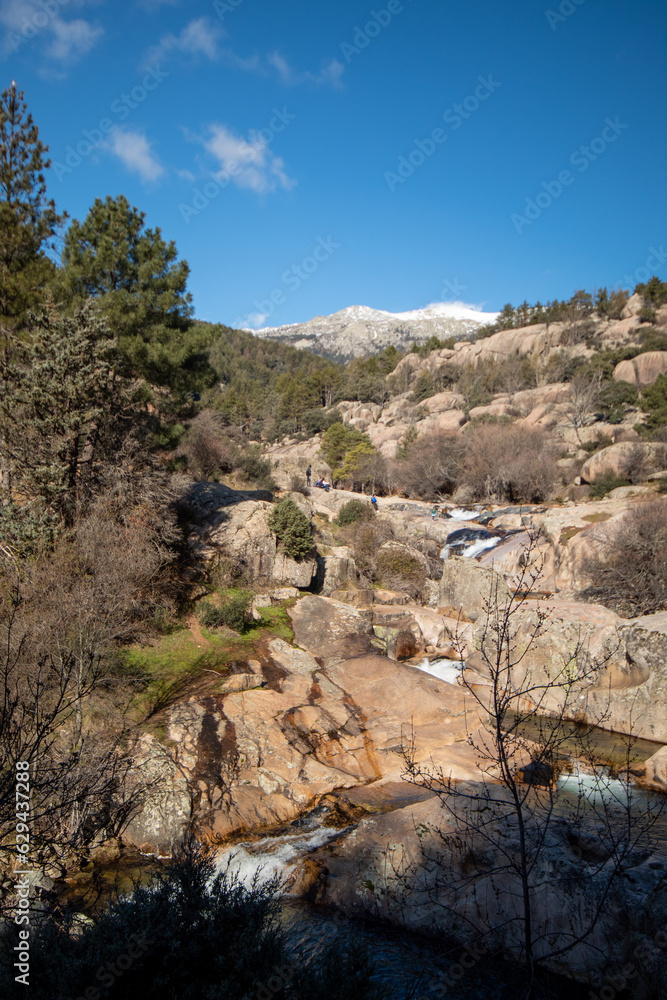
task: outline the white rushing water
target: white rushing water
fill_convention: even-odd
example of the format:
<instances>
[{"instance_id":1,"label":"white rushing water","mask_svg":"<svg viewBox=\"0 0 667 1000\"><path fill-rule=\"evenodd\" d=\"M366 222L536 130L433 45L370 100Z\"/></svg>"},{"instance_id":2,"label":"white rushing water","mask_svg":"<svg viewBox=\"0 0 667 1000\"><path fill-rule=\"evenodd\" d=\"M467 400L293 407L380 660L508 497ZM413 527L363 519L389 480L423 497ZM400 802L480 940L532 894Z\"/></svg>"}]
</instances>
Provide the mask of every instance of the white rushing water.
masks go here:
<instances>
[{"instance_id":1,"label":"white rushing water","mask_svg":"<svg viewBox=\"0 0 667 1000\"><path fill-rule=\"evenodd\" d=\"M636 789L632 783L628 784L622 779L614 778L602 773L595 774L585 771L576 765L571 773L562 773L557 780L559 789L572 795L584 799L594 805L617 803L622 806L628 805L628 797L636 794Z\"/></svg>"},{"instance_id":2,"label":"white rushing water","mask_svg":"<svg viewBox=\"0 0 667 1000\"><path fill-rule=\"evenodd\" d=\"M468 510L461 508L455 508L448 511L449 517L451 520L460 521L474 521L484 512L481 510Z\"/></svg>"},{"instance_id":3,"label":"white rushing water","mask_svg":"<svg viewBox=\"0 0 667 1000\"><path fill-rule=\"evenodd\" d=\"M254 884L265 884L276 876L286 880L298 862L305 855L338 836L345 831L330 827L317 827L308 831L265 838L255 842L246 842L224 848L218 855L217 871L223 870L238 878L241 883L248 887Z\"/></svg>"},{"instance_id":4,"label":"white rushing water","mask_svg":"<svg viewBox=\"0 0 667 1000\"><path fill-rule=\"evenodd\" d=\"M420 670L450 684L458 684L464 665L462 661L448 659L444 658L431 661L425 658L421 663L415 666Z\"/></svg>"},{"instance_id":5,"label":"white rushing water","mask_svg":"<svg viewBox=\"0 0 667 1000\"><path fill-rule=\"evenodd\" d=\"M501 542L503 538L495 536L488 538L480 538L470 541L465 549L462 553L462 557L474 558L493 548ZM446 560L449 556L452 546L446 544L441 551L440 558Z\"/></svg>"}]
</instances>

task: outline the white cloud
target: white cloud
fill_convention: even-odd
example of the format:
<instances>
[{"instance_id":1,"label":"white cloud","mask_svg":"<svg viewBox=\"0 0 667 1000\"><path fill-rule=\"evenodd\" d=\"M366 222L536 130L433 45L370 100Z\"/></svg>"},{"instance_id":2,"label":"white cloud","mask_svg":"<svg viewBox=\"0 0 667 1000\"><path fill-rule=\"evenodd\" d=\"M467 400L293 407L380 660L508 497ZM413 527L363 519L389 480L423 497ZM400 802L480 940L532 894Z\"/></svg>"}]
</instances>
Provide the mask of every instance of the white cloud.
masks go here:
<instances>
[{"instance_id":1,"label":"white cloud","mask_svg":"<svg viewBox=\"0 0 667 1000\"><path fill-rule=\"evenodd\" d=\"M196 179L195 175L188 169L176 169L176 175L182 179L193 183Z\"/></svg>"},{"instance_id":2,"label":"white cloud","mask_svg":"<svg viewBox=\"0 0 667 1000\"><path fill-rule=\"evenodd\" d=\"M139 174L143 181L155 181L164 173L164 169L152 153L151 145L141 132L128 130L117 127L111 134L105 146L124 163L128 170Z\"/></svg>"},{"instance_id":3,"label":"white cloud","mask_svg":"<svg viewBox=\"0 0 667 1000\"><path fill-rule=\"evenodd\" d=\"M286 86L295 86L306 84L331 86L337 89L342 88L342 76L346 67L339 61L333 58L322 65L320 72L316 74L309 71L298 72L291 67L286 58L277 50L264 58L256 54L246 57L239 56L231 47L219 45L226 32L204 15L190 22L177 36L171 33L162 37L159 42L146 53L143 61L146 66L157 63L173 55L197 57L203 56L212 61L220 61L231 68L266 76L276 73Z\"/></svg>"},{"instance_id":4,"label":"white cloud","mask_svg":"<svg viewBox=\"0 0 667 1000\"><path fill-rule=\"evenodd\" d=\"M61 8L56 4L45 7L33 0L0 0L0 25L7 31L1 43L4 54L19 52L25 45L42 43L46 58L65 67L93 48L105 33L103 28L82 18L67 20L61 16ZM97 0L79 0L78 7ZM48 65L41 68L43 73L52 73Z\"/></svg>"},{"instance_id":5,"label":"white cloud","mask_svg":"<svg viewBox=\"0 0 667 1000\"><path fill-rule=\"evenodd\" d=\"M67 22L55 17L53 23L54 40L48 48L47 53L50 57L58 61L65 62L71 61L91 50L104 33L102 26L94 26L82 19Z\"/></svg>"},{"instance_id":6,"label":"white cloud","mask_svg":"<svg viewBox=\"0 0 667 1000\"><path fill-rule=\"evenodd\" d=\"M306 83L311 83L315 85L329 85L337 89L342 87L341 78L345 68L343 64L334 58L323 64L319 74L314 74L309 71L297 72L291 67L284 56L276 50L267 57L268 65L277 71L283 83L288 86L294 86Z\"/></svg>"},{"instance_id":7,"label":"white cloud","mask_svg":"<svg viewBox=\"0 0 667 1000\"><path fill-rule=\"evenodd\" d=\"M261 328L269 316L269 314L257 313L246 315L245 320L253 329L257 329Z\"/></svg>"},{"instance_id":8,"label":"white cloud","mask_svg":"<svg viewBox=\"0 0 667 1000\"><path fill-rule=\"evenodd\" d=\"M272 154L265 139L260 138L256 132L250 132L248 140L238 136L223 125L214 124L210 127L211 137L202 141L206 150L217 159L220 166L218 177L225 180L229 179L239 187L249 189L262 194L281 188L288 190L295 186L296 181L287 175L282 159Z\"/></svg>"},{"instance_id":9,"label":"white cloud","mask_svg":"<svg viewBox=\"0 0 667 1000\"><path fill-rule=\"evenodd\" d=\"M187 55L196 57L202 55L213 61L220 55L218 44L222 34L221 30L206 17L202 17L189 23L178 36L171 33L162 37L156 46L149 50L144 60L146 64L158 63L169 55L176 54Z\"/></svg>"}]
</instances>

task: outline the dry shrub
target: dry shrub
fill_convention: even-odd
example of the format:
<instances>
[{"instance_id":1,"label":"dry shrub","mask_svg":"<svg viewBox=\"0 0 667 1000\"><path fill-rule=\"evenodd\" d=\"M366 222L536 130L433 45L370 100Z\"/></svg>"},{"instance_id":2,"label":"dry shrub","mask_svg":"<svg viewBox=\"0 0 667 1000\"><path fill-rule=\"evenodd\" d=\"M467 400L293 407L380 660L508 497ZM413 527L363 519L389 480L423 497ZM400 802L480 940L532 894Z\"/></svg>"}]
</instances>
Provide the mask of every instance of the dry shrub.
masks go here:
<instances>
[{"instance_id":1,"label":"dry shrub","mask_svg":"<svg viewBox=\"0 0 667 1000\"><path fill-rule=\"evenodd\" d=\"M186 457L188 468L197 480L209 480L218 472L229 473L236 465L237 449L229 437L222 416L211 410L203 410L191 423L178 451L178 456Z\"/></svg>"},{"instance_id":2,"label":"dry shrub","mask_svg":"<svg viewBox=\"0 0 667 1000\"><path fill-rule=\"evenodd\" d=\"M381 518L373 521L354 522L339 531L348 545L352 548L356 565L360 573L370 582L375 581L377 569L377 555L382 543L394 537L394 533L390 524Z\"/></svg>"},{"instance_id":3,"label":"dry shrub","mask_svg":"<svg viewBox=\"0 0 667 1000\"><path fill-rule=\"evenodd\" d=\"M650 451L642 442L636 442L629 451L621 470L621 476L634 485L643 482L653 470L653 459Z\"/></svg>"},{"instance_id":4,"label":"dry shrub","mask_svg":"<svg viewBox=\"0 0 667 1000\"><path fill-rule=\"evenodd\" d=\"M667 499L653 499L638 502L614 525L598 529L600 551L597 557L588 560L584 568L595 582L582 594L586 599L601 603L625 617L650 614L667 608Z\"/></svg>"},{"instance_id":5,"label":"dry shrub","mask_svg":"<svg viewBox=\"0 0 667 1000\"><path fill-rule=\"evenodd\" d=\"M419 599L423 597L426 585L427 573L424 565L421 560L400 549L389 548L381 551L378 555L376 565L376 579L386 589L406 592L415 599Z\"/></svg>"},{"instance_id":6,"label":"dry shrub","mask_svg":"<svg viewBox=\"0 0 667 1000\"><path fill-rule=\"evenodd\" d=\"M497 424L480 426L466 434L466 452L463 474L463 484L469 488L473 499L482 501L517 502L539 502L551 495L557 476L557 468L548 438L540 429L514 425Z\"/></svg>"},{"instance_id":7,"label":"dry shrub","mask_svg":"<svg viewBox=\"0 0 667 1000\"><path fill-rule=\"evenodd\" d=\"M395 462L392 469L392 478L399 489L406 494L428 500L435 500L453 492L459 483L463 468L463 462L466 444L461 435L435 432L418 438L408 446L406 457Z\"/></svg>"}]
</instances>

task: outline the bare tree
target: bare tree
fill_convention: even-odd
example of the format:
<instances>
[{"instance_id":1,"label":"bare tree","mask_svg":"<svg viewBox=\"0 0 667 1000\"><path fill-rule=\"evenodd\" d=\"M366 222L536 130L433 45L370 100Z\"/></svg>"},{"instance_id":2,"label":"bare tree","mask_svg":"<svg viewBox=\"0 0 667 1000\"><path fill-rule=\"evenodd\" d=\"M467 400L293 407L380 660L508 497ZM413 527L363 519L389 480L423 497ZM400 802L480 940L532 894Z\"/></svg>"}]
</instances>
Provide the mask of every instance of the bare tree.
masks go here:
<instances>
[{"instance_id":1,"label":"bare tree","mask_svg":"<svg viewBox=\"0 0 667 1000\"><path fill-rule=\"evenodd\" d=\"M609 525L600 525L596 530L597 554L586 562L585 569L593 582L584 592L584 598L601 603L626 617L655 613L667 608L667 499L652 498L638 503L625 513L621 519Z\"/></svg>"},{"instance_id":2,"label":"bare tree","mask_svg":"<svg viewBox=\"0 0 667 1000\"><path fill-rule=\"evenodd\" d=\"M566 410L569 423L575 430L578 442L581 446L581 429L593 423L595 410L602 388L602 380L599 373L591 377L584 375L578 375L573 378L570 384L571 390L570 396L566 404Z\"/></svg>"},{"instance_id":3,"label":"bare tree","mask_svg":"<svg viewBox=\"0 0 667 1000\"><path fill-rule=\"evenodd\" d=\"M392 476L397 485L408 494L435 501L455 489L460 480L465 449L465 442L459 435L440 432L435 432L419 437L407 445L405 458L393 463Z\"/></svg>"},{"instance_id":4,"label":"bare tree","mask_svg":"<svg viewBox=\"0 0 667 1000\"><path fill-rule=\"evenodd\" d=\"M71 730L76 727L77 709L94 691L97 674L94 664L85 674L85 684L81 680L74 656L55 658L47 652L38 655L22 620L22 594L19 584L5 582L0 602L0 637L2 642L0 658L0 859L8 861L15 850L17 819L23 800L17 799L17 762L29 766L19 771L30 780L29 814L23 825L29 836L31 863L61 865L67 857L118 834L142 800L142 787L137 783L137 793L131 801L125 792L129 775L137 771L132 757L137 734L121 719L106 719L103 728L88 728L80 733L77 745L72 747Z\"/></svg>"},{"instance_id":5,"label":"bare tree","mask_svg":"<svg viewBox=\"0 0 667 1000\"><path fill-rule=\"evenodd\" d=\"M613 889L640 852L646 850L663 803L639 803L629 774L633 761L633 739L627 740L625 765L614 779L595 748L594 726L576 724L578 694L597 681L608 657L594 658L582 642L561 662L531 666L530 652L549 628L548 614L539 608L527 615L520 597L501 601L497 588L490 593L478 642L476 682L464 670L463 683L472 699L488 716L485 728L468 736L484 778L477 782L456 782L444 771L419 763L413 737L404 744L405 778L437 796L445 812L445 823L421 834L421 858L395 870L403 901L418 891L478 934L486 935L492 949L504 950L525 964L527 976L526 998L535 997L537 966L557 961L575 948L588 946ZM574 777L575 793L569 796L558 787L557 775L573 758L587 773L584 781ZM537 541L532 540L517 591L530 591L540 575L539 561L530 563Z\"/></svg>"}]
</instances>

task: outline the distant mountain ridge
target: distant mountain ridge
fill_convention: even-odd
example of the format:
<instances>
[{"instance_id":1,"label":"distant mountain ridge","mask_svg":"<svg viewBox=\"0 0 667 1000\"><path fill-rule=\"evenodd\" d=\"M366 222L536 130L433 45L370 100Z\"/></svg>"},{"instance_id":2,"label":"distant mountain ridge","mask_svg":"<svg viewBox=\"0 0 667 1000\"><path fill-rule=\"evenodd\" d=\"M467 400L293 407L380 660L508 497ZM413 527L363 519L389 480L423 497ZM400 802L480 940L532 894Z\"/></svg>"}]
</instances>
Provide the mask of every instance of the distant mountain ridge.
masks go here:
<instances>
[{"instance_id":1,"label":"distant mountain ridge","mask_svg":"<svg viewBox=\"0 0 667 1000\"><path fill-rule=\"evenodd\" d=\"M340 361L379 353L392 344L401 352L424 343L434 336L442 340L453 337L457 340L467 339L480 325L494 322L498 314L481 312L461 303L434 303L422 309L399 313L392 313L363 306L351 306L328 316L318 316L307 322L248 331L259 337L274 340Z\"/></svg>"}]
</instances>

